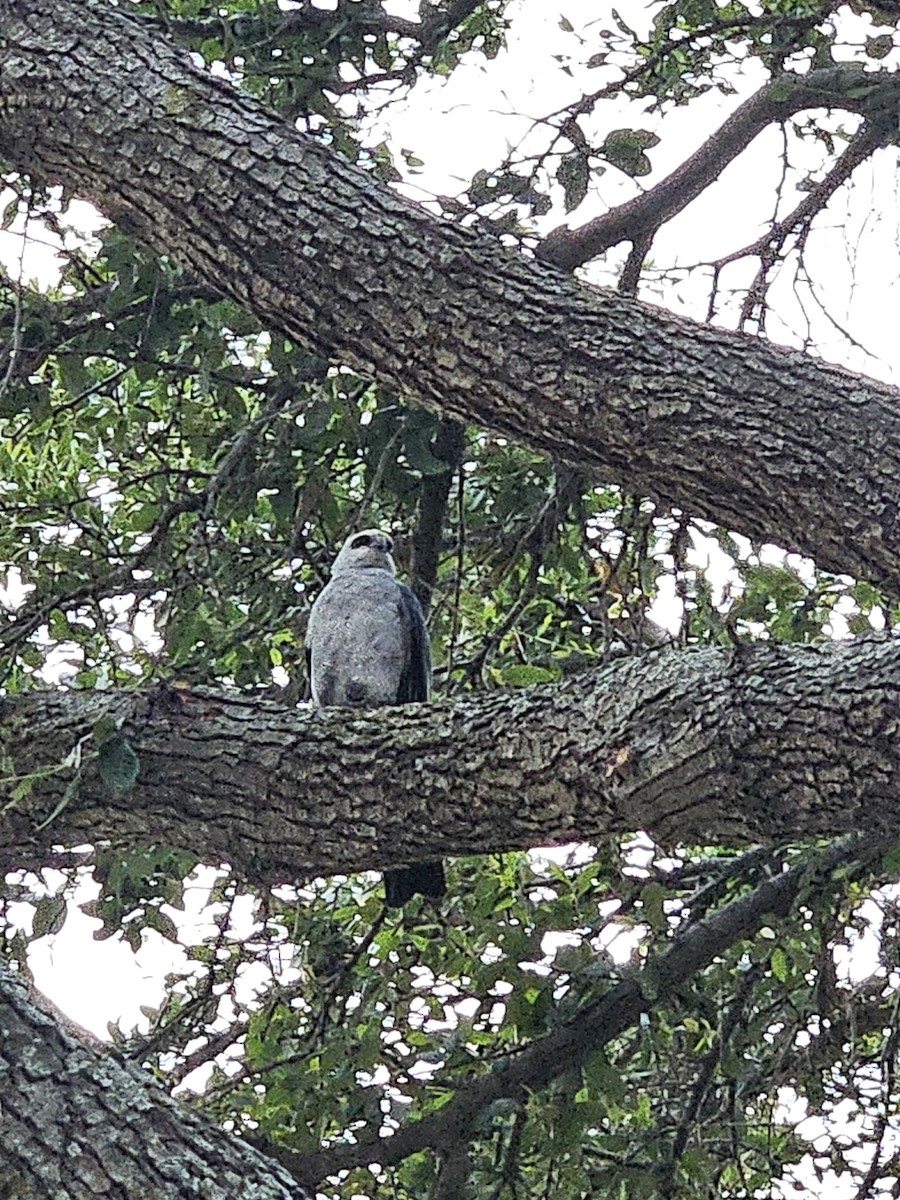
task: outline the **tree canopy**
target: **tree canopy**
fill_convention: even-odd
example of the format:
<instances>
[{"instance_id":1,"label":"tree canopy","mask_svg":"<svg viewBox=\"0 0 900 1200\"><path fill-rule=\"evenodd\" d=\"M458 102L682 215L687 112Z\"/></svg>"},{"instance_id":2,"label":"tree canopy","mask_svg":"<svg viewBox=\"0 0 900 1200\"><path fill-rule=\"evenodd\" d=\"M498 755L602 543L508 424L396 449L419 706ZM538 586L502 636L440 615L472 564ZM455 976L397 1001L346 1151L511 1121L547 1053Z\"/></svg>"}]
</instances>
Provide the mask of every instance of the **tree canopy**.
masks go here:
<instances>
[{"instance_id":1,"label":"tree canopy","mask_svg":"<svg viewBox=\"0 0 900 1200\"><path fill-rule=\"evenodd\" d=\"M3 867L0 1062L13 1132L0 1154L0 1189L18 1195L431 1197L736 1197L816 1191L872 1198L898 1194L896 884L900 653L892 636L900 587L900 397L889 384L822 361L814 349L827 321L855 366L876 361L846 314L825 230L865 227L900 138L895 4L677 1L640 10L560 11L541 71L561 77L558 108L519 116L521 135L450 194L408 197L441 151L393 137L395 112L437 81L515 70L511 47L542 5L511 0L313 4L19 0L0 9L0 151L5 189L0 432L0 851ZM306 616L346 532L377 524L396 535L400 570L425 606L436 668L434 704L383 713L309 712L302 649ZM115 1058L22 992L32 943L59 935L76 904L97 921L97 937L172 946L165 996L141 1029L111 1029ZM670 230L753 156L767 130L782 137L770 176L746 175L756 210L725 213L697 259L668 259ZM437 855L450 857L448 898L385 911L378 870ZM197 889L208 891L200 933L184 910ZM54 247L55 267L29 275L38 245ZM698 110L690 147L678 117Z\"/></svg>"}]
</instances>

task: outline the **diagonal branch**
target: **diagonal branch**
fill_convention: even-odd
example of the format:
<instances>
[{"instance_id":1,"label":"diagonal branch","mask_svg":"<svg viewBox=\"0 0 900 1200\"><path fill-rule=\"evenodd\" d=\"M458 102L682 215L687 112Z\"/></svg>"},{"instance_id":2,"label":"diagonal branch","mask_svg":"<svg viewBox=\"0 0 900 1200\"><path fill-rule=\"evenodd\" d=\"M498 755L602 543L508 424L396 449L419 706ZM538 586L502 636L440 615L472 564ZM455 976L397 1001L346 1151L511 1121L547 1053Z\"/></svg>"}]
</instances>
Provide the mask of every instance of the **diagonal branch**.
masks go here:
<instances>
[{"instance_id":1,"label":"diagonal branch","mask_svg":"<svg viewBox=\"0 0 900 1200\"><path fill-rule=\"evenodd\" d=\"M707 319L711 321L714 315L713 305L721 270L727 265L746 257L760 256L761 261L759 271L749 289L741 315L742 321L749 319L765 288L767 277L789 237L795 234L801 247L808 235L813 220L827 205L834 194L851 176L854 170L871 156L873 152L895 140L896 134L883 126L866 121L853 137L843 152L822 180L811 188L794 210L781 220L776 222L756 241L713 262L714 273L711 299Z\"/></svg>"},{"instance_id":2,"label":"diagonal branch","mask_svg":"<svg viewBox=\"0 0 900 1200\"><path fill-rule=\"evenodd\" d=\"M775 78L746 100L695 153L664 179L644 193L573 230L563 226L551 232L535 251L538 258L570 271L596 257L621 241L644 241L699 197L766 127L800 111L813 108L835 108L871 116L873 127L865 140L857 145L857 153L865 145L869 154L896 134L896 115L900 105L900 87L895 76L864 75L858 68L848 66L814 70L805 76L783 75ZM854 167L863 157L847 160ZM890 116L895 120L891 131Z\"/></svg>"},{"instance_id":3,"label":"diagonal branch","mask_svg":"<svg viewBox=\"0 0 900 1200\"><path fill-rule=\"evenodd\" d=\"M3 1082L4 1145L0 1163L0 1191L3 1195L38 1200L58 1190L52 1181L67 1180L63 1193L73 1196L151 1196L156 1200L182 1200L189 1196L226 1200L239 1196L265 1200L304 1200L306 1194L271 1158L242 1143L208 1119L170 1098L148 1073L117 1058L46 1001L27 994L22 982L0 963L0 1078ZM103 1153L98 1150L94 1130L104 1129Z\"/></svg>"},{"instance_id":4,"label":"diagonal branch","mask_svg":"<svg viewBox=\"0 0 900 1200\"><path fill-rule=\"evenodd\" d=\"M565 1026L535 1042L507 1062L503 1070L493 1069L459 1088L454 1097L435 1114L398 1130L393 1136L305 1155L276 1152L276 1157L301 1180L310 1185L329 1174L374 1162L388 1167L427 1147L446 1149L470 1141L476 1121L485 1108L501 1098L521 1098L569 1072L581 1068L595 1053L636 1024L642 1014L742 940L751 936L773 916L785 917L801 894L830 887L832 873L853 865L856 869L869 867L881 858L886 844L877 837L861 840L852 837L832 844L820 854L764 883L755 890L691 925L639 974L622 980Z\"/></svg>"},{"instance_id":5,"label":"diagonal branch","mask_svg":"<svg viewBox=\"0 0 900 1200\"><path fill-rule=\"evenodd\" d=\"M219 80L195 70L182 52L149 36L145 26L103 0L61 0L52 7L27 0L0 8L0 152L14 165L91 197L111 218L245 306L265 325L398 391L411 401L477 425L758 540L807 553L823 568L867 577L892 593L900 593L900 407L897 390L766 343L685 320L616 293L593 290L481 235L430 216ZM880 122L898 113L900 76L836 67L775 81L756 102L756 123L808 107L841 106Z\"/></svg>"}]
</instances>

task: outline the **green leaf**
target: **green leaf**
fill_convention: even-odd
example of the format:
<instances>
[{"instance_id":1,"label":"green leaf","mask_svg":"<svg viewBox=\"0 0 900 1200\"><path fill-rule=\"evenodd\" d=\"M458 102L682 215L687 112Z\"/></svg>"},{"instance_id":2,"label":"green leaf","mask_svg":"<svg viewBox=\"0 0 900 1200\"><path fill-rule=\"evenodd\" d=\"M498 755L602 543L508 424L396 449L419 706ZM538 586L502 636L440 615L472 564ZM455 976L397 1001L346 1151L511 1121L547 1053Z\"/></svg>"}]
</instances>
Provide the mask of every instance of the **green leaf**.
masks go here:
<instances>
[{"instance_id":1,"label":"green leaf","mask_svg":"<svg viewBox=\"0 0 900 1200\"><path fill-rule=\"evenodd\" d=\"M583 1069L583 1077L588 1085L592 1094L606 1097L620 1105L624 1100L626 1095L626 1089L624 1081L620 1073L609 1061L604 1051L599 1051L589 1058Z\"/></svg>"},{"instance_id":2,"label":"green leaf","mask_svg":"<svg viewBox=\"0 0 900 1200\"><path fill-rule=\"evenodd\" d=\"M554 681L559 678L559 673L551 669L529 664L512 664L503 671L501 675L502 682L513 687L529 687Z\"/></svg>"},{"instance_id":3,"label":"green leaf","mask_svg":"<svg viewBox=\"0 0 900 1200\"><path fill-rule=\"evenodd\" d=\"M669 928L664 906L667 894L665 888L659 883L653 882L642 888L641 895L642 915L655 932L666 932Z\"/></svg>"},{"instance_id":4,"label":"green leaf","mask_svg":"<svg viewBox=\"0 0 900 1200\"><path fill-rule=\"evenodd\" d=\"M0 223L0 228L7 230L10 228L18 214L20 201L17 195L5 206Z\"/></svg>"},{"instance_id":5,"label":"green leaf","mask_svg":"<svg viewBox=\"0 0 900 1200\"><path fill-rule=\"evenodd\" d=\"M604 157L611 163L630 176L637 177L649 174L653 168L649 159L642 151L655 146L661 141L655 133L641 129L625 129L613 130L608 134L599 152Z\"/></svg>"},{"instance_id":6,"label":"green leaf","mask_svg":"<svg viewBox=\"0 0 900 1200\"><path fill-rule=\"evenodd\" d=\"M92 737L95 745L99 748L113 736L119 726L119 722L112 715L105 714L96 721L92 729Z\"/></svg>"},{"instance_id":7,"label":"green leaf","mask_svg":"<svg viewBox=\"0 0 900 1200\"><path fill-rule=\"evenodd\" d=\"M587 156L584 151L576 149L562 158L556 172L557 182L563 187L566 212L570 212L578 206L586 196L590 174Z\"/></svg>"},{"instance_id":8,"label":"green leaf","mask_svg":"<svg viewBox=\"0 0 900 1200\"><path fill-rule=\"evenodd\" d=\"M780 947L776 947L773 951L770 957L770 966L773 974L782 984L787 981L789 973L789 960L784 950Z\"/></svg>"},{"instance_id":9,"label":"green leaf","mask_svg":"<svg viewBox=\"0 0 900 1200\"><path fill-rule=\"evenodd\" d=\"M867 38L865 44L866 53L871 58L878 60L885 58L893 49L894 41L891 34L882 34L882 35Z\"/></svg>"}]
</instances>

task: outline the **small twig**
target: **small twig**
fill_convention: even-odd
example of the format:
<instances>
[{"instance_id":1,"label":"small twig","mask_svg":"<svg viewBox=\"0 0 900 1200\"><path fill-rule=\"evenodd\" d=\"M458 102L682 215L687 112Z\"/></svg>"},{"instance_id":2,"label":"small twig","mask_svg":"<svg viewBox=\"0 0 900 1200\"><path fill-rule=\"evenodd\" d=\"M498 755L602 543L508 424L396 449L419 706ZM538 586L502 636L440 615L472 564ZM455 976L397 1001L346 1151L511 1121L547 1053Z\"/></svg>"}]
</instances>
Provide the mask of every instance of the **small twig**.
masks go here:
<instances>
[{"instance_id":1,"label":"small twig","mask_svg":"<svg viewBox=\"0 0 900 1200\"><path fill-rule=\"evenodd\" d=\"M28 243L28 226L31 214L31 201L29 200L25 215L25 221L18 261L18 286L13 289L14 305L13 328L7 348L8 360L3 377L0 381L0 400L6 393L16 365L21 348L21 335L23 310L21 289L24 275L24 258Z\"/></svg>"},{"instance_id":2,"label":"small twig","mask_svg":"<svg viewBox=\"0 0 900 1200\"><path fill-rule=\"evenodd\" d=\"M844 66L815 69L802 77L789 73L776 76L745 101L695 153L652 188L574 230L564 226L552 231L536 249L536 257L570 272L624 240L634 241L643 235L653 234L696 199L766 126L785 119L805 108L828 106L875 116L881 129L882 112L893 100L895 82L890 75L872 86L864 97L853 94L859 83L855 70ZM886 127L881 138L889 136Z\"/></svg>"},{"instance_id":3,"label":"small twig","mask_svg":"<svg viewBox=\"0 0 900 1200\"><path fill-rule=\"evenodd\" d=\"M806 194L801 202L783 219L774 223L765 234L741 249L732 252L708 265L713 268L713 283L706 320L710 321L716 316L715 299L718 289L718 279L723 268L746 257L761 257L761 265L748 294L748 299L763 290L766 279L789 237L805 238L815 217L825 208L834 194L852 175L853 171L889 140L889 135L875 123L866 121L822 180ZM745 319L747 304L745 299L741 320Z\"/></svg>"},{"instance_id":4,"label":"small twig","mask_svg":"<svg viewBox=\"0 0 900 1200\"><path fill-rule=\"evenodd\" d=\"M722 1019L718 1040L706 1054L700 1064L691 1093L675 1133L670 1159L665 1165L663 1176L660 1182L660 1193L665 1199L674 1196L676 1189L676 1173L677 1167L686 1149L689 1137L714 1076L751 993L762 974L761 967L756 963L741 979L734 999Z\"/></svg>"}]
</instances>

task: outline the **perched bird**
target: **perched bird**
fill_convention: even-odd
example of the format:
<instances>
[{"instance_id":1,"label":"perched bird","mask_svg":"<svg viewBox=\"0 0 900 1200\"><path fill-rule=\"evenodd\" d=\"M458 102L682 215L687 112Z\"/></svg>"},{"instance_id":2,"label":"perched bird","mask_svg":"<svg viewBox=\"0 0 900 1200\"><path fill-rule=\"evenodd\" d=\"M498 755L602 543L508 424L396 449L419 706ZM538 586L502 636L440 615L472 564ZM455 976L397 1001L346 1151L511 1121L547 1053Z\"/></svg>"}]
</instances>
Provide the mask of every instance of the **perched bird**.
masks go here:
<instances>
[{"instance_id":1,"label":"perched bird","mask_svg":"<svg viewBox=\"0 0 900 1200\"><path fill-rule=\"evenodd\" d=\"M312 606L306 636L306 652L312 698L319 707L369 707L425 701L429 698L431 685L430 649L421 606L410 589L396 580L391 536L370 528L348 537L333 564L331 579ZM435 861L385 872L385 896L388 906L400 906L417 893L438 899L446 889L442 862Z\"/></svg>"}]
</instances>

